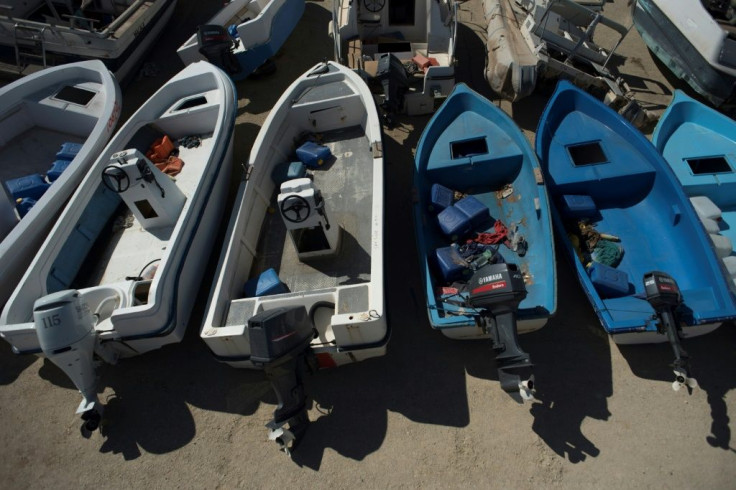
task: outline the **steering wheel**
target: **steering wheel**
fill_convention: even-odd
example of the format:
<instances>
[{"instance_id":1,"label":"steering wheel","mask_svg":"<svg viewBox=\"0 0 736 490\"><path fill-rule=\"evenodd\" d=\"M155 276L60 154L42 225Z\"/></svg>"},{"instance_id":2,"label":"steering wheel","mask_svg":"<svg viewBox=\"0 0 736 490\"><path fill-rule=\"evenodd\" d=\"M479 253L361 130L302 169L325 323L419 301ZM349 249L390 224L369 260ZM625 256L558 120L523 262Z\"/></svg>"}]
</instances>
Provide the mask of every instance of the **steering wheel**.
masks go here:
<instances>
[{"instance_id":1,"label":"steering wheel","mask_svg":"<svg viewBox=\"0 0 736 490\"><path fill-rule=\"evenodd\" d=\"M385 0L364 0L364 4L367 10L371 12L377 12L381 10L384 6L385 4Z\"/></svg>"},{"instance_id":2,"label":"steering wheel","mask_svg":"<svg viewBox=\"0 0 736 490\"><path fill-rule=\"evenodd\" d=\"M294 223L299 223L304 221L310 216L310 206L307 200L300 196L295 194L292 194L285 198L280 205L280 209L282 214L287 221ZM294 213L294 218L289 217L286 213ZM303 217L302 215L302 211L306 211Z\"/></svg>"},{"instance_id":3,"label":"steering wheel","mask_svg":"<svg viewBox=\"0 0 736 490\"><path fill-rule=\"evenodd\" d=\"M121 193L127 190L130 185L130 179L125 171L121 168L115 165L107 165L102 172L102 182L108 189L116 193Z\"/></svg>"}]
</instances>

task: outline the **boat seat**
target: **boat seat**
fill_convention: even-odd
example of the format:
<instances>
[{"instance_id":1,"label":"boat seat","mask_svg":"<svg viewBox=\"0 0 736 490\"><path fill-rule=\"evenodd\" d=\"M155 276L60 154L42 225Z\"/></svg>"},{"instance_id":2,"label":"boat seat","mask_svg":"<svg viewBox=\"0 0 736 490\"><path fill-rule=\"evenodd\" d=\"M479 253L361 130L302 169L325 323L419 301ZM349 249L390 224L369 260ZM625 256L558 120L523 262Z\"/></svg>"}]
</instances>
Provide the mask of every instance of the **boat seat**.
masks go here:
<instances>
[{"instance_id":1,"label":"boat seat","mask_svg":"<svg viewBox=\"0 0 736 490\"><path fill-rule=\"evenodd\" d=\"M523 158L521 153L512 153L500 157L488 154L479 155L441 161L430 161L427 170L428 179L454 189L465 190L475 187L483 186L500 187L515 180L521 170Z\"/></svg>"}]
</instances>

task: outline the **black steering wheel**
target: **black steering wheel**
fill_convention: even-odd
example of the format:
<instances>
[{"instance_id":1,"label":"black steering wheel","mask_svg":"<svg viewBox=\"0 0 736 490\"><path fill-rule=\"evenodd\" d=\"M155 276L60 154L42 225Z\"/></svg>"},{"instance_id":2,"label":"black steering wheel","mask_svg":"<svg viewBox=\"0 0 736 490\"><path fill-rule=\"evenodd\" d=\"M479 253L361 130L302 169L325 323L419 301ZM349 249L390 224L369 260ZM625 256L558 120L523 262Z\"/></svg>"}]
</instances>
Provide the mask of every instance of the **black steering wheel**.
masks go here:
<instances>
[{"instance_id":1,"label":"black steering wheel","mask_svg":"<svg viewBox=\"0 0 736 490\"><path fill-rule=\"evenodd\" d=\"M102 182L108 189L116 193L121 193L127 190L130 185L130 179L125 171L121 168L115 165L107 165L102 172Z\"/></svg>"},{"instance_id":2,"label":"black steering wheel","mask_svg":"<svg viewBox=\"0 0 736 490\"><path fill-rule=\"evenodd\" d=\"M293 194L285 198L280 205L280 209L283 217L288 221L295 223L299 223L304 221L310 216L310 206L307 200L300 196L295 194ZM295 215L293 219L286 214L291 212ZM306 211L303 217L302 215L302 211Z\"/></svg>"}]
</instances>

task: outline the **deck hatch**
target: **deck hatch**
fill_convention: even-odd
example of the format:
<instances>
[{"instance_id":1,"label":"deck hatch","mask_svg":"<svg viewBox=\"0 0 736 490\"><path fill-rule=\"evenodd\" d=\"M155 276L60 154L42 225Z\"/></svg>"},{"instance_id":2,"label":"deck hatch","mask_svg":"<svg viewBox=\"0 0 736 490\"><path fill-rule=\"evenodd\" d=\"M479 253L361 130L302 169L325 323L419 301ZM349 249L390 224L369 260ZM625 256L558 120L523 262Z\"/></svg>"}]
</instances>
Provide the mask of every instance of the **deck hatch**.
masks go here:
<instances>
[{"instance_id":1,"label":"deck hatch","mask_svg":"<svg viewBox=\"0 0 736 490\"><path fill-rule=\"evenodd\" d=\"M694 175L721 173L728 173L733 172L733 170L727 161L723 156L718 156L716 157L698 158L686 159L687 164Z\"/></svg>"},{"instance_id":2,"label":"deck hatch","mask_svg":"<svg viewBox=\"0 0 736 490\"><path fill-rule=\"evenodd\" d=\"M579 166L590 165L602 163L606 163L609 161L601 145L598 141L566 146L574 165Z\"/></svg>"},{"instance_id":3,"label":"deck hatch","mask_svg":"<svg viewBox=\"0 0 736 490\"><path fill-rule=\"evenodd\" d=\"M451 157L453 159L457 159L480 155L488 153L488 148L485 137L481 137L459 141L454 141L450 143Z\"/></svg>"},{"instance_id":4,"label":"deck hatch","mask_svg":"<svg viewBox=\"0 0 736 490\"><path fill-rule=\"evenodd\" d=\"M72 86L65 86L54 95L53 98L59 100L83 106L86 106L95 96L97 92L92 91Z\"/></svg>"},{"instance_id":5,"label":"deck hatch","mask_svg":"<svg viewBox=\"0 0 736 490\"><path fill-rule=\"evenodd\" d=\"M205 96L199 96L193 98L187 99L174 109L174 111L186 110L197 106L204 105L208 102Z\"/></svg>"}]
</instances>

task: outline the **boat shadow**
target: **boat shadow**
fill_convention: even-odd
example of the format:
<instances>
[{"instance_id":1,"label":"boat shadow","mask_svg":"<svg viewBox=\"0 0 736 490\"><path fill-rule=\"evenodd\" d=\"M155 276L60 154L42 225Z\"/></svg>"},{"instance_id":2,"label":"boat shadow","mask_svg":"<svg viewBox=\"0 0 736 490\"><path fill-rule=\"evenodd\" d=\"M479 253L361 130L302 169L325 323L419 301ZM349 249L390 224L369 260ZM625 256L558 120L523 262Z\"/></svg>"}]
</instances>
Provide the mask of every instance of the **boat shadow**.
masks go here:
<instances>
[{"instance_id":1,"label":"boat shadow","mask_svg":"<svg viewBox=\"0 0 736 490\"><path fill-rule=\"evenodd\" d=\"M8 385L12 383L20 376L22 372L38 359L36 356L28 355L17 355L12 352L10 344L4 341L0 341L0 386L4 385Z\"/></svg>"},{"instance_id":2,"label":"boat shadow","mask_svg":"<svg viewBox=\"0 0 736 490\"><path fill-rule=\"evenodd\" d=\"M562 244L557 240L558 309L556 315L539 331L522 337L523 346L531 355L535 366L536 402L531 405L530 412L534 418L532 428L555 453L573 463L583 462L589 457L597 457L601 452L594 442L583 435L582 426L587 418L606 421L610 416L607 399L613 395L613 386L610 345L608 337L601 326L565 257L559 251Z\"/></svg>"},{"instance_id":3,"label":"boat shadow","mask_svg":"<svg viewBox=\"0 0 736 490\"><path fill-rule=\"evenodd\" d=\"M684 340L682 346L690 356L692 372L698 383L697 389L705 392L710 409L712 421L710 429L711 433L705 436L707 443L712 447L736 452L732 439L728 409L725 397L728 392L736 387L736 365L732 361L736 354L736 325L732 322L727 322L708 335ZM669 385L675 380L671 366L673 355L670 345L665 342L660 344L630 345L618 345L619 350L636 376L645 379L663 382L660 389L666 392L670 390ZM675 396L688 397L686 388L682 388Z\"/></svg>"}]
</instances>

